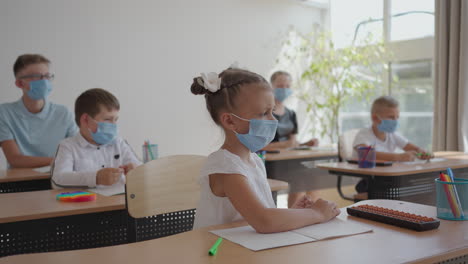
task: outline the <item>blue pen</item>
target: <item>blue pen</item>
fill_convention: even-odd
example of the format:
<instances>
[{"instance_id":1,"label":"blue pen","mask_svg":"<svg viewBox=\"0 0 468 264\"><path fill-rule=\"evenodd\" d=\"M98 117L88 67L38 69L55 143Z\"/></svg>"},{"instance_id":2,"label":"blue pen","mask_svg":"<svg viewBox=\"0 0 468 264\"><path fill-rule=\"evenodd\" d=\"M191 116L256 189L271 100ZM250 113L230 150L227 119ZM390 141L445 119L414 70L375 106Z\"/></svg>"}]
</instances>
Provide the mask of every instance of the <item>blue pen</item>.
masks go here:
<instances>
[{"instance_id":1,"label":"blue pen","mask_svg":"<svg viewBox=\"0 0 468 264\"><path fill-rule=\"evenodd\" d=\"M464 214L463 210L458 194L457 190L455 185L450 186L452 187L454 192L457 205L459 207L461 215L461 218L464 219ZM452 168L447 168L447 173L451 179L451 180L453 183L455 182L453 172L451 169Z\"/></svg>"},{"instance_id":2,"label":"blue pen","mask_svg":"<svg viewBox=\"0 0 468 264\"><path fill-rule=\"evenodd\" d=\"M447 168L447 172L452 181L453 183L454 181L454 176L452 171L451 168Z\"/></svg>"}]
</instances>

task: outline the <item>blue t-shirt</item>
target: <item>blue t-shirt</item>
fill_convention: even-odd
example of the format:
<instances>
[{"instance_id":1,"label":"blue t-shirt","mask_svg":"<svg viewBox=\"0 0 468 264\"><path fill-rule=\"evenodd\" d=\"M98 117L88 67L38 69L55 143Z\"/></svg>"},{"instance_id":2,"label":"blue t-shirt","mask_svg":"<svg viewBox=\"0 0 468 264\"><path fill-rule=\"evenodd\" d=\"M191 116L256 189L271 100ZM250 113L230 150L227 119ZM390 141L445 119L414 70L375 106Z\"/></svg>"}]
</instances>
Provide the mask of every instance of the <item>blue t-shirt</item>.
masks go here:
<instances>
[{"instance_id":1,"label":"blue t-shirt","mask_svg":"<svg viewBox=\"0 0 468 264\"><path fill-rule=\"evenodd\" d=\"M41 112L34 114L28 111L24 105L22 99L15 102L0 104L0 145L3 141L10 140L15 140L22 154L28 156L34 156L51 157L55 156L56 151L60 141L67 137L74 136L78 130L74 120L74 116L65 106L52 103L46 101L44 106Z\"/></svg>"}]
</instances>

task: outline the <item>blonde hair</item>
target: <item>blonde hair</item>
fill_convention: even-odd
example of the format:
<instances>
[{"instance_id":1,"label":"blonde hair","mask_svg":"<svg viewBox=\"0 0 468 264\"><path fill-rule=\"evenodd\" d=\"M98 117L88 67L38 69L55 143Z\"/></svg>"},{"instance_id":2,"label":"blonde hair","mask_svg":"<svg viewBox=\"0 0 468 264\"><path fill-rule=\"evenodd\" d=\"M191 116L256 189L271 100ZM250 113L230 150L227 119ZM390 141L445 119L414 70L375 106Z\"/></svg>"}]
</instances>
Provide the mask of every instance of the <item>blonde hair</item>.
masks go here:
<instances>
[{"instance_id":1,"label":"blonde hair","mask_svg":"<svg viewBox=\"0 0 468 264\"><path fill-rule=\"evenodd\" d=\"M289 77L290 80L292 80L292 78L291 74L285 71L277 71L273 73L270 78L270 83L273 83L277 78L281 76L285 76Z\"/></svg>"},{"instance_id":2,"label":"blonde hair","mask_svg":"<svg viewBox=\"0 0 468 264\"><path fill-rule=\"evenodd\" d=\"M374 100L374 101L371 108L371 114L374 114L382 111L383 108L398 108L399 106L399 102L394 97L390 96L382 96L378 98Z\"/></svg>"},{"instance_id":3,"label":"blonde hair","mask_svg":"<svg viewBox=\"0 0 468 264\"><path fill-rule=\"evenodd\" d=\"M221 82L220 89L214 93L208 90L202 85L203 79L199 76L194 78L191 87L191 92L196 95L204 95L206 100L206 107L213 120L216 124L220 125L219 114L221 110L230 110L234 109L237 102L236 100L241 92L241 88L246 85L256 83L261 85L270 90L271 88L267 81L259 74L242 69L232 68L228 68L219 74L219 78L221 78Z\"/></svg>"}]
</instances>

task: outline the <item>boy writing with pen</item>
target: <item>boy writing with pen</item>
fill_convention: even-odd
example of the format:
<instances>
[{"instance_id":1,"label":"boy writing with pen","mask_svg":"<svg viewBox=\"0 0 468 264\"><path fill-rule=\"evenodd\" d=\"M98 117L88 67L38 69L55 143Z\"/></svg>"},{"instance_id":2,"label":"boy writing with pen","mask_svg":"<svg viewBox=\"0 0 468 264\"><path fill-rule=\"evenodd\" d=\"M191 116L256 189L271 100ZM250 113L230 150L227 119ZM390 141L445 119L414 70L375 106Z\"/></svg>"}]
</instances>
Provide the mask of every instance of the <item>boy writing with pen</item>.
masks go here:
<instances>
[{"instance_id":1,"label":"boy writing with pen","mask_svg":"<svg viewBox=\"0 0 468 264\"><path fill-rule=\"evenodd\" d=\"M126 141L117 135L117 122L120 105L116 97L109 92L103 89L95 88L86 91L79 96L75 103L75 120L79 127L79 133L75 136L64 140L60 143L52 170L52 182L55 187L102 187L120 184L123 192L125 179L123 175L142 163L137 158L133 151Z\"/></svg>"}]
</instances>

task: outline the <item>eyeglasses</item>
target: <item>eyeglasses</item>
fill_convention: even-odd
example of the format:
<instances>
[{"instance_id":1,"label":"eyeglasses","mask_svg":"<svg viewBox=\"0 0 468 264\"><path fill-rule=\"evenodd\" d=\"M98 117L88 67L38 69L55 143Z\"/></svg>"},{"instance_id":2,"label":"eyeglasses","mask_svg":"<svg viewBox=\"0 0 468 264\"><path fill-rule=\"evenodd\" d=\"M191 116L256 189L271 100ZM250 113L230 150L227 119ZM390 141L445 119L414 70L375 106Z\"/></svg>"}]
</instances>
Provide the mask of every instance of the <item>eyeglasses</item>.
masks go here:
<instances>
[{"instance_id":1,"label":"eyeglasses","mask_svg":"<svg viewBox=\"0 0 468 264\"><path fill-rule=\"evenodd\" d=\"M44 74L32 74L19 77L19 79L28 79L37 80L46 79L52 81L54 78L55 77L54 74L48 73Z\"/></svg>"}]
</instances>

